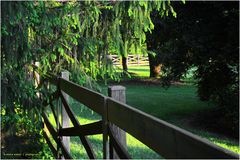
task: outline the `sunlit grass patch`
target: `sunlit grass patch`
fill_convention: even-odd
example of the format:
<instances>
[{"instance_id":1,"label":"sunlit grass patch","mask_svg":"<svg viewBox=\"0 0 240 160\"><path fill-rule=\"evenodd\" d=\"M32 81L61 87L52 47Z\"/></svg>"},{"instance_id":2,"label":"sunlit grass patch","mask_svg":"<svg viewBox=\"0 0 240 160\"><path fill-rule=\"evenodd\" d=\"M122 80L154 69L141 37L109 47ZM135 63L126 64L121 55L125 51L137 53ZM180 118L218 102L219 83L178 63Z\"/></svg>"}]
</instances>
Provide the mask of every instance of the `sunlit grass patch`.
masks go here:
<instances>
[{"instance_id":1,"label":"sunlit grass patch","mask_svg":"<svg viewBox=\"0 0 240 160\"><path fill-rule=\"evenodd\" d=\"M135 74L131 76L145 78L149 77L150 73L149 66L147 65L145 66L131 65L129 66L128 67L128 71L131 75L131 73ZM115 67L117 70L117 72L122 72L122 66L117 66Z\"/></svg>"},{"instance_id":2,"label":"sunlit grass patch","mask_svg":"<svg viewBox=\"0 0 240 160\"><path fill-rule=\"evenodd\" d=\"M127 144L128 150L132 157L132 158L137 159L142 159L151 157L151 159L160 159L161 157L161 156L152 150L147 146L129 134L127 134Z\"/></svg>"}]
</instances>

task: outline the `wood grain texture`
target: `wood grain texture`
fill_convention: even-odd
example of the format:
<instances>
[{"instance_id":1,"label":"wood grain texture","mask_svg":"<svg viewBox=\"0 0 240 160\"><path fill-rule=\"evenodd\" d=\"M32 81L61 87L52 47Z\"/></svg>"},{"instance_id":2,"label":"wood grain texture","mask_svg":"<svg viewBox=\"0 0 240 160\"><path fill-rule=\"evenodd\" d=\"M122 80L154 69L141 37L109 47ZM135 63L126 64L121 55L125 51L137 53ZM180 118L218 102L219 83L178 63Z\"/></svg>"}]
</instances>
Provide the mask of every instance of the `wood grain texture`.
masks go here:
<instances>
[{"instance_id":1,"label":"wood grain texture","mask_svg":"<svg viewBox=\"0 0 240 160\"><path fill-rule=\"evenodd\" d=\"M96 92L90 90L84 87L82 87L70 81L65 80L61 78L60 79L60 89L76 100L85 105L94 111L101 115L103 115L103 114L104 96Z\"/></svg>"},{"instance_id":2,"label":"wood grain texture","mask_svg":"<svg viewBox=\"0 0 240 160\"><path fill-rule=\"evenodd\" d=\"M113 152L111 147L113 147L115 146L111 143L117 144L121 144L121 146L127 150L126 135L125 131L124 131L120 128L119 128L115 125L111 123L109 123L109 128L110 128L112 132L111 132L116 138L113 140L111 140L111 137L114 137L112 136L110 136L111 144L110 146L111 149L110 156L111 157L114 159L122 158L116 153L118 152L115 152L115 147L113 150ZM124 103L126 103L126 96L125 92L126 88L123 86L117 85L113 85L115 86L109 86L108 89L108 95L111 97L115 100ZM106 107L110 107L112 106L108 106ZM118 148L120 147L118 146L117 146ZM120 152L121 154L123 153L121 152ZM116 141L118 142L115 142ZM112 154L114 155L111 155Z\"/></svg>"},{"instance_id":3,"label":"wood grain texture","mask_svg":"<svg viewBox=\"0 0 240 160\"><path fill-rule=\"evenodd\" d=\"M111 150L110 158L113 159L117 159L114 156L114 154L113 147L115 151L116 152L119 158L124 159L131 159L131 157L128 152L126 146L122 146L124 145L119 140L117 136L115 136L115 134L112 129L113 128L109 127L109 132L111 147L110 151Z\"/></svg>"},{"instance_id":4,"label":"wood grain texture","mask_svg":"<svg viewBox=\"0 0 240 160\"><path fill-rule=\"evenodd\" d=\"M109 159L109 148L108 133L108 127L107 112L107 108L106 99L107 99L105 96L104 101L104 105L102 106L104 106L103 110L104 110L102 117L103 124L102 122L103 127L102 125L103 131L103 149L102 147L103 153L103 159Z\"/></svg>"},{"instance_id":5,"label":"wood grain texture","mask_svg":"<svg viewBox=\"0 0 240 160\"><path fill-rule=\"evenodd\" d=\"M230 151L217 146L212 143L193 134L168 123L127 105L116 101L112 99L107 99L108 109L108 120L115 124L141 141L147 145L158 153L165 158L195 158L200 159L225 158L238 158L238 155Z\"/></svg>"},{"instance_id":6,"label":"wood grain texture","mask_svg":"<svg viewBox=\"0 0 240 160\"><path fill-rule=\"evenodd\" d=\"M62 116L62 128L66 128L70 127L70 120L68 115L65 109L66 108L62 106L64 105L61 105L62 109L61 118ZM63 136L62 139L64 145L68 152L70 153L70 137L68 136ZM67 71L63 71L65 72L61 72L61 78L66 79L64 80L69 80L69 72ZM65 93L63 91L63 95L67 103L69 100L69 96Z\"/></svg>"},{"instance_id":7,"label":"wood grain texture","mask_svg":"<svg viewBox=\"0 0 240 160\"><path fill-rule=\"evenodd\" d=\"M102 125L102 121L96 121L98 122L89 123L91 124L82 125L79 127L62 128L59 131L59 135L62 136L72 136L89 135L102 134L103 132Z\"/></svg>"}]
</instances>

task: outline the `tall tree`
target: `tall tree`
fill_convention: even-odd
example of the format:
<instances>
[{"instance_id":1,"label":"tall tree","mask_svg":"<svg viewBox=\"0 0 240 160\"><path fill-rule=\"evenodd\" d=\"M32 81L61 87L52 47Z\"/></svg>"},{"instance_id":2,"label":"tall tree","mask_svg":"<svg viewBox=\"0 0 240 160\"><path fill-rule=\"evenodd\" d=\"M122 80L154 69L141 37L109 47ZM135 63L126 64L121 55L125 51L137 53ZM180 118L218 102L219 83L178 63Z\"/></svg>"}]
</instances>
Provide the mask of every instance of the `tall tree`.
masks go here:
<instances>
[{"instance_id":1,"label":"tall tree","mask_svg":"<svg viewBox=\"0 0 240 160\"><path fill-rule=\"evenodd\" d=\"M197 68L195 75L197 79L198 93L202 100L213 100L217 103L225 118L230 130L234 129L235 133L238 129L238 102L239 60L239 41L238 37L239 33L239 26L238 22L239 18L239 13L238 2L188 2L184 5L182 5L178 2L174 2L173 6L177 13L177 19L168 17L161 20L161 26L166 26L165 29L154 30L152 36L165 34L169 36L160 36L155 43L154 49L157 50L158 56L161 60L163 73L169 80L174 79L179 79L189 68L193 67ZM166 39L160 37L167 37Z\"/></svg>"}]
</instances>

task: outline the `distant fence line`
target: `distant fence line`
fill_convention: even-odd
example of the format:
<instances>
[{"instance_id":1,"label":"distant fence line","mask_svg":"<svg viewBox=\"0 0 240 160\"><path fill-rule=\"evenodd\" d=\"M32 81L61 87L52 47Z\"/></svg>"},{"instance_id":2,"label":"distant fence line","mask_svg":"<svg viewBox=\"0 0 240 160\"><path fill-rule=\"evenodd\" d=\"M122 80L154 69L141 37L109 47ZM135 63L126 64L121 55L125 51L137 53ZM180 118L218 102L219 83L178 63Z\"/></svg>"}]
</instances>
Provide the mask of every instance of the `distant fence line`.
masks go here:
<instances>
[{"instance_id":1,"label":"distant fence line","mask_svg":"<svg viewBox=\"0 0 240 160\"><path fill-rule=\"evenodd\" d=\"M127 65L149 65L149 63L148 56L139 54L131 54L133 55L128 55L127 60ZM117 55L108 55L108 59L110 59L114 65L121 65L122 61L122 60L121 56Z\"/></svg>"}]
</instances>

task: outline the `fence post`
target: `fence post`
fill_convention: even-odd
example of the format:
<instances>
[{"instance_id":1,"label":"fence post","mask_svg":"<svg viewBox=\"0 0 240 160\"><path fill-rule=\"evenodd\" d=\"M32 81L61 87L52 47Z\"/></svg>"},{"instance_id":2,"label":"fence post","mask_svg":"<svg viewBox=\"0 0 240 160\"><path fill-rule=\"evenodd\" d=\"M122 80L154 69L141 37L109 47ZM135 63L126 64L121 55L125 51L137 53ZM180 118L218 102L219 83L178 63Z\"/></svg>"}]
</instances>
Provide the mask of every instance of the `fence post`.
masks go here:
<instances>
[{"instance_id":1,"label":"fence post","mask_svg":"<svg viewBox=\"0 0 240 160\"><path fill-rule=\"evenodd\" d=\"M126 102L125 87L121 86L109 86L108 89L108 95L114 99L123 103L127 103ZM113 124L110 125L110 126L112 129L113 133L117 138L119 141L123 146L123 147L127 149L126 136L126 135L125 131L124 131ZM111 156L111 153L110 154L111 158L115 159L119 159L119 157L118 157L116 152L113 149L111 145L110 146L110 150L109 148L110 152L111 152L111 150L113 151Z\"/></svg>"},{"instance_id":2,"label":"fence post","mask_svg":"<svg viewBox=\"0 0 240 160\"><path fill-rule=\"evenodd\" d=\"M107 113L107 104L106 100L107 100L105 97L104 102L104 112L102 117L103 121L103 159L109 159L109 148L108 133L108 128Z\"/></svg>"},{"instance_id":3,"label":"fence post","mask_svg":"<svg viewBox=\"0 0 240 160\"><path fill-rule=\"evenodd\" d=\"M137 54L137 65L141 64L140 63L140 56L141 55Z\"/></svg>"},{"instance_id":4,"label":"fence post","mask_svg":"<svg viewBox=\"0 0 240 160\"><path fill-rule=\"evenodd\" d=\"M40 83L40 76L38 72L33 73L35 74L35 87L37 88ZM35 62L35 66L40 67L40 62ZM40 98L40 94L38 91L36 94L38 98Z\"/></svg>"},{"instance_id":5,"label":"fence post","mask_svg":"<svg viewBox=\"0 0 240 160\"><path fill-rule=\"evenodd\" d=\"M70 120L64 107L63 108L63 103L62 105L62 128L66 128L70 127ZM63 136L62 139L64 145L69 153L70 153L70 137L66 136ZM63 71L65 72L61 72L61 78L66 79L64 80L69 80L69 72L67 71ZM69 100L69 96L63 92L63 95L67 103Z\"/></svg>"}]
</instances>

